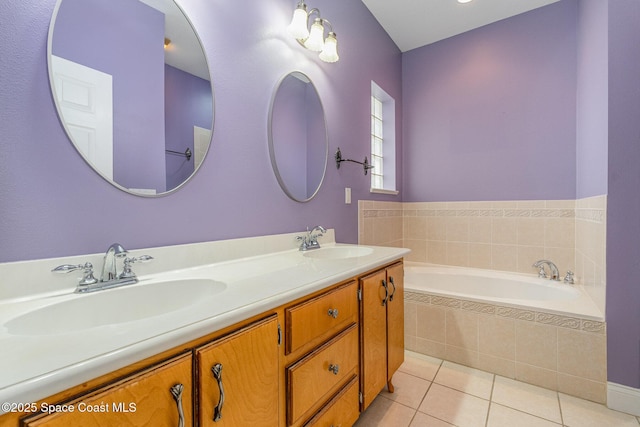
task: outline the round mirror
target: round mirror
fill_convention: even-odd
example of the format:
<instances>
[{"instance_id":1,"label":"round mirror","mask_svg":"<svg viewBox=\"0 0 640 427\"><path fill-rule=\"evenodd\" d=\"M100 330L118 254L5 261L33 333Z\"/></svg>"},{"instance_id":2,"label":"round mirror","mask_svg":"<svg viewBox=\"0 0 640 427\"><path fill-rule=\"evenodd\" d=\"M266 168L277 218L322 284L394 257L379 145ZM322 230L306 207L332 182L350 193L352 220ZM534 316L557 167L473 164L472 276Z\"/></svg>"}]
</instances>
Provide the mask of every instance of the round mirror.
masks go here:
<instances>
[{"instance_id":1,"label":"round mirror","mask_svg":"<svg viewBox=\"0 0 640 427\"><path fill-rule=\"evenodd\" d=\"M323 107L317 91L309 77L300 72L292 72L282 78L275 89L269 112L269 148L272 166L280 186L287 195L294 200L304 202L311 200L319 190L324 178L327 163L328 145L327 131Z\"/></svg>"},{"instance_id":2,"label":"round mirror","mask_svg":"<svg viewBox=\"0 0 640 427\"><path fill-rule=\"evenodd\" d=\"M207 61L199 39L189 20L173 0L58 0L50 26L48 44L48 61L51 90L61 122L75 147L92 168L116 187L133 194L145 196L163 195L176 190L195 174L209 149L213 128L213 91Z\"/></svg>"}]
</instances>

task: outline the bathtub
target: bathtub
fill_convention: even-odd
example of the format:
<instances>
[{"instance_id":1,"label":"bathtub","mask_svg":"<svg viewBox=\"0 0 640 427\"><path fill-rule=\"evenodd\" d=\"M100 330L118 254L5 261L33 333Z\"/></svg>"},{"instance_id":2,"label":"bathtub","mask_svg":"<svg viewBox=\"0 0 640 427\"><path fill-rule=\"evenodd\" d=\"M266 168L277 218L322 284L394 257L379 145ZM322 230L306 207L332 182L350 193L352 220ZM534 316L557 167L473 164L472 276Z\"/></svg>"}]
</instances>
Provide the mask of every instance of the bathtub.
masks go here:
<instances>
[{"instance_id":1,"label":"bathtub","mask_svg":"<svg viewBox=\"0 0 640 427\"><path fill-rule=\"evenodd\" d=\"M529 275L480 269L444 266L407 262L405 266L405 288L407 292L452 299L452 305L456 301L468 301L506 307L597 321L603 321L604 317L581 285L568 285L562 281L553 281Z\"/></svg>"}]
</instances>

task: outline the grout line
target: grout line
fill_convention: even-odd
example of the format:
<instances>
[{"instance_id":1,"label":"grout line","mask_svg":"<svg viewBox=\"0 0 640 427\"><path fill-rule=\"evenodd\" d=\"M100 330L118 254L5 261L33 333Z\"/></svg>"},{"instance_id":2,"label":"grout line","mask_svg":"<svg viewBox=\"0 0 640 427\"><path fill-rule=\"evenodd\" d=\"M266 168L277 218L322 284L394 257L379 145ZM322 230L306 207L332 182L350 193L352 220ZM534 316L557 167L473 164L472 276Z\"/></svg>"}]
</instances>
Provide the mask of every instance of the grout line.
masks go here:
<instances>
[{"instance_id":1,"label":"grout line","mask_svg":"<svg viewBox=\"0 0 640 427\"><path fill-rule=\"evenodd\" d=\"M561 424L564 425L564 419L563 415L562 406L559 393L556 390L556 395L558 402L559 407Z\"/></svg>"},{"instance_id":2,"label":"grout line","mask_svg":"<svg viewBox=\"0 0 640 427\"><path fill-rule=\"evenodd\" d=\"M495 382L496 376L494 373L492 376L492 380L491 389L489 397L489 404L486 417L485 426L486 427L488 427L489 417L491 410L493 403L494 405L493 398L493 394L495 387Z\"/></svg>"}]
</instances>

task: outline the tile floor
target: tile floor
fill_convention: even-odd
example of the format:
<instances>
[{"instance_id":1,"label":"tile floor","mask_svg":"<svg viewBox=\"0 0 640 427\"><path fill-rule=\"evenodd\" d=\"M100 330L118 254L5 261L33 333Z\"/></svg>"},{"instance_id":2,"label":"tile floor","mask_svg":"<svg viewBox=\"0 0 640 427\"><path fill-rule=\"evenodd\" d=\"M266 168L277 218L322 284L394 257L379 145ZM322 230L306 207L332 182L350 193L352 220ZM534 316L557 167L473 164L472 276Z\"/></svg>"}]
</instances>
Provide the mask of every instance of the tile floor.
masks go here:
<instances>
[{"instance_id":1,"label":"tile floor","mask_svg":"<svg viewBox=\"0 0 640 427\"><path fill-rule=\"evenodd\" d=\"M640 427L640 418L610 410L605 406L503 377L416 353L407 352L404 363L394 377L395 393L381 392L368 409L362 414L355 427L535 427Z\"/></svg>"}]
</instances>

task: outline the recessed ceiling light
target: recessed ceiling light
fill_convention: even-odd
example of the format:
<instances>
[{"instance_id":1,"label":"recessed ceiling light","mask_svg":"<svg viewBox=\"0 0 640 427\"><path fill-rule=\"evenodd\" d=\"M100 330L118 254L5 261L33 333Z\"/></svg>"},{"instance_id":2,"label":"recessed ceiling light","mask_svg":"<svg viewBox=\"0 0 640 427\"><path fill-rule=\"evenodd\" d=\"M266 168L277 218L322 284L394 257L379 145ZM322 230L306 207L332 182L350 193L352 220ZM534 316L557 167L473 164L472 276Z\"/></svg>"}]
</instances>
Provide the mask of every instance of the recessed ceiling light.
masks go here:
<instances>
[{"instance_id":1,"label":"recessed ceiling light","mask_svg":"<svg viewBox=\"0 0 640 427\"><path fill-rule=\"evenodd\" d=\"M460 3L462 4L471 2L473 0L457 0L459 4Z\"/></svg>"}]
</instances>

